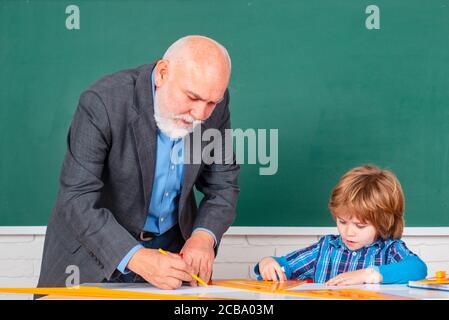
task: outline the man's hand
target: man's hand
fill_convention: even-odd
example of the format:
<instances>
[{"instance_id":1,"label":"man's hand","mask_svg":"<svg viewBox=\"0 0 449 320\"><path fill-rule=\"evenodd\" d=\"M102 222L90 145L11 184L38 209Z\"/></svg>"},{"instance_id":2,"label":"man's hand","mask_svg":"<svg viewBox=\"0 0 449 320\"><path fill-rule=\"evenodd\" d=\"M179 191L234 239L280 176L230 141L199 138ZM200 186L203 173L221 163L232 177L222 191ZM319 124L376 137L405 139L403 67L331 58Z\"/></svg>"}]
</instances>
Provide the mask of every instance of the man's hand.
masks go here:
<instances>
[{"instance_id":1,"label":"man's hand","mask_svg":"<svg viewBox=\"0 0 449 320\"><path fill-rule=\"evenodd\" d=\"M192 281L191 272L192 274L192 269L182 258L175 254L169 253L166 255L159 253L158 250L152 249L141 248L131 258L127 266L128 269L143 277L148 282L161 289L174 289L178 288L182 285L182 281Z\"/></svg>"},{"instance_id":2,"label":"man's hand","mask_svg":"<svg viewBox=\"0 0 449 320\"><path fill-rule=\"evenodd\" d=\"M344 285L348 285L363 284L365 283L370 284L374 284L382 282L382 277L380 273L371 268L368 268L355 271L343 273L336 276L325 283L327 285L337 285L335 286Z\"/></svg>"},{"instance_id":3,"label":"man's hand","mask_svg":"<svg viewBox=\"0 0 449 320\"><path fill-rule=\"evenodd\" d=\"M199 276L202 280L208 283L211 277L212 271L212 267L214 260L214 238L207 232L200 230L194 232L184 245L181 251L184 261L192 267L194 274ZM190 283L191 286L198 286L197 281L193 279Z\"/></svg>"}]
</instances>

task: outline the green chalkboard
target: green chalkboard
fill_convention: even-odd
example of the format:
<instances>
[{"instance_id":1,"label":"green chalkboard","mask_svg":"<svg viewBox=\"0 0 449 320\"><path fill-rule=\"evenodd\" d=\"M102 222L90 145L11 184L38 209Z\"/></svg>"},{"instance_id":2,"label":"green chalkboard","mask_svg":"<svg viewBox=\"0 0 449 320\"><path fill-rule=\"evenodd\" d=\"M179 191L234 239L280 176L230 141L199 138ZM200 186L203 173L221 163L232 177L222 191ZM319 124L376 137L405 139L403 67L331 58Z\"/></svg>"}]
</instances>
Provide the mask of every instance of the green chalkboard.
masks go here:
<instances>
[{"instance_id":1,"label":"green chalkboard","mask_svg":"<svg viewBox=\"0 0 449 320\"><path fill-rule=\"evenodd\" d=\"M327 210L328 196L339 177L351 167L365 163L372 163L394 170L402 183L406 198L406 221L408 226L449 226L449 1L352 0L278 1L273 0L181 1L40 1L0 0L0 225L46 225L57 195L59 175L66 147L66 134L81 92L103 75L151 62L159 58L173 41L187 34L201 34L213 37L228 48L233 62L233 72L230 87L233 128L279 129L278 172L268 176L259 175L259 164L243 164L240 180L241 189L236 226L329 226L333 224ZM79 7L79 28L67 29L68 5ZM378 27L367 28L367 7L373 4L378 7Z\"/></svg>"}]
</instances>

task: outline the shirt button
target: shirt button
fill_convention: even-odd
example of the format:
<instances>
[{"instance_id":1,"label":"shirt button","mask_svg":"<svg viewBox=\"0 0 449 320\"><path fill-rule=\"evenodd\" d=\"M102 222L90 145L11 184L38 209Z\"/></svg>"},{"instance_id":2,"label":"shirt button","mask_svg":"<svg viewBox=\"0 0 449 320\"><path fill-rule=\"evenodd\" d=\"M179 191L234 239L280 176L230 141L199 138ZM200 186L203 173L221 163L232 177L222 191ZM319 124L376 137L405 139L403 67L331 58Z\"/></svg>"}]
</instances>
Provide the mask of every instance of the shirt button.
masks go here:
<instances>
[{"instance_id":1,"label":"shirt button","mask_svg":"<svg viewBox=\"0 0 449 320\"><path fill-rule=\"evenodd\" d=\"M356 252L352 252L352 255L355 256L358 254Z\"/></svg>"},{"instance_id":2,"label":"shirt button","mask_svg":"<svg viewBox=\"0 0 449 320\"><path fill-rule=\"evenodd\" d=\"M169 193L167 191L165 194L165 197L168 197Z\"/></svg>"},{"instance_id":3,"label":"shirt button","mask_svg":"<svg viewBox=\"0 0 449 320\"><path fill-rule=\"evenodd\" d=\"M162 223L164 221L164 217L161 217L160 221L161 220Z\"/></svg>"},{"instance_id":4,"label":"shirt button","mask_svg":"<svg viewBox=\"0 0 449 320\"><path fill-rule=\"evenodd\" d=\"M171 165L171 169L174 170L175 166L173 165Z\"/></svg>"}]
</instances>

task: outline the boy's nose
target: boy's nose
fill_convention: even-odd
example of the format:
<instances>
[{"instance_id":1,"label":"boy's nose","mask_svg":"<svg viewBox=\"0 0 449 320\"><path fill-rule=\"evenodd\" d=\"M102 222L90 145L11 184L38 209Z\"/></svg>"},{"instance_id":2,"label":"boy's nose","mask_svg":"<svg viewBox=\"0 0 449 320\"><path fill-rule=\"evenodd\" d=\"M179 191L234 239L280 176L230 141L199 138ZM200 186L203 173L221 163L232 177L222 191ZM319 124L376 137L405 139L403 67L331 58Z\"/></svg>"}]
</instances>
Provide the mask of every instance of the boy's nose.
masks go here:
<instances>
[{"instance_id":1,"label":"boy's nose","mask_svg":"<svg viewBox=\"0 0 449 320\"><path fill-rule=\"evenodd\" d=\"M355 231L353 227L349 226L351 227L348 227L346 231L348 237L349 236L353 236L355 235Z\"/></svg>"}]
</instances>

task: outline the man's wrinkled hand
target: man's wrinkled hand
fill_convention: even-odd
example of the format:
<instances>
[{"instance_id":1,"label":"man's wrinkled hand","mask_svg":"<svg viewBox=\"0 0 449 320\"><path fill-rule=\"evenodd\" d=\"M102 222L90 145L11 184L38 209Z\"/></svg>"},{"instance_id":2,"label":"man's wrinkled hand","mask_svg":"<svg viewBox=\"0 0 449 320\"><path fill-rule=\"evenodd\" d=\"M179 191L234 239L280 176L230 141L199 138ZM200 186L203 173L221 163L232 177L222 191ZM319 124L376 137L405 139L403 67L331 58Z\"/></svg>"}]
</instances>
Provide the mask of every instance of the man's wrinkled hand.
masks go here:
<instances>
[{"instance_id":1,"label":"man's wrinkled hand","mask_svg":"<svg viewBox=\"0 0 449 320\"><path fill-rule=\"evenodd\" d=\"M164 255L154 249L141 248L132 257L127 266L128 269L138 274L148 282L161 289L174 289L178 288L182 285L182 281L191 282L192 280L191 274L192 270L191 266L186 263L179 255L168 253L168 255Z\"/></svg>"},{"instance_id":2,"label":"man's wrinkled hand","mask_svg":"<svg viewBox=\"0 0 449 320\"><path fill-rule=\"evenodd\" d=\"M199 276L202 280L208 283L211 277L212 272L212 268L214 260L214 238L207 232L200 230L194 232L191 236L186 242L181 251L184 260L187 264L191 266L194 274ZM196 286L198 285L197 281L193 279L190 283L191 286Z\"/></svg>"}]
</instances>

